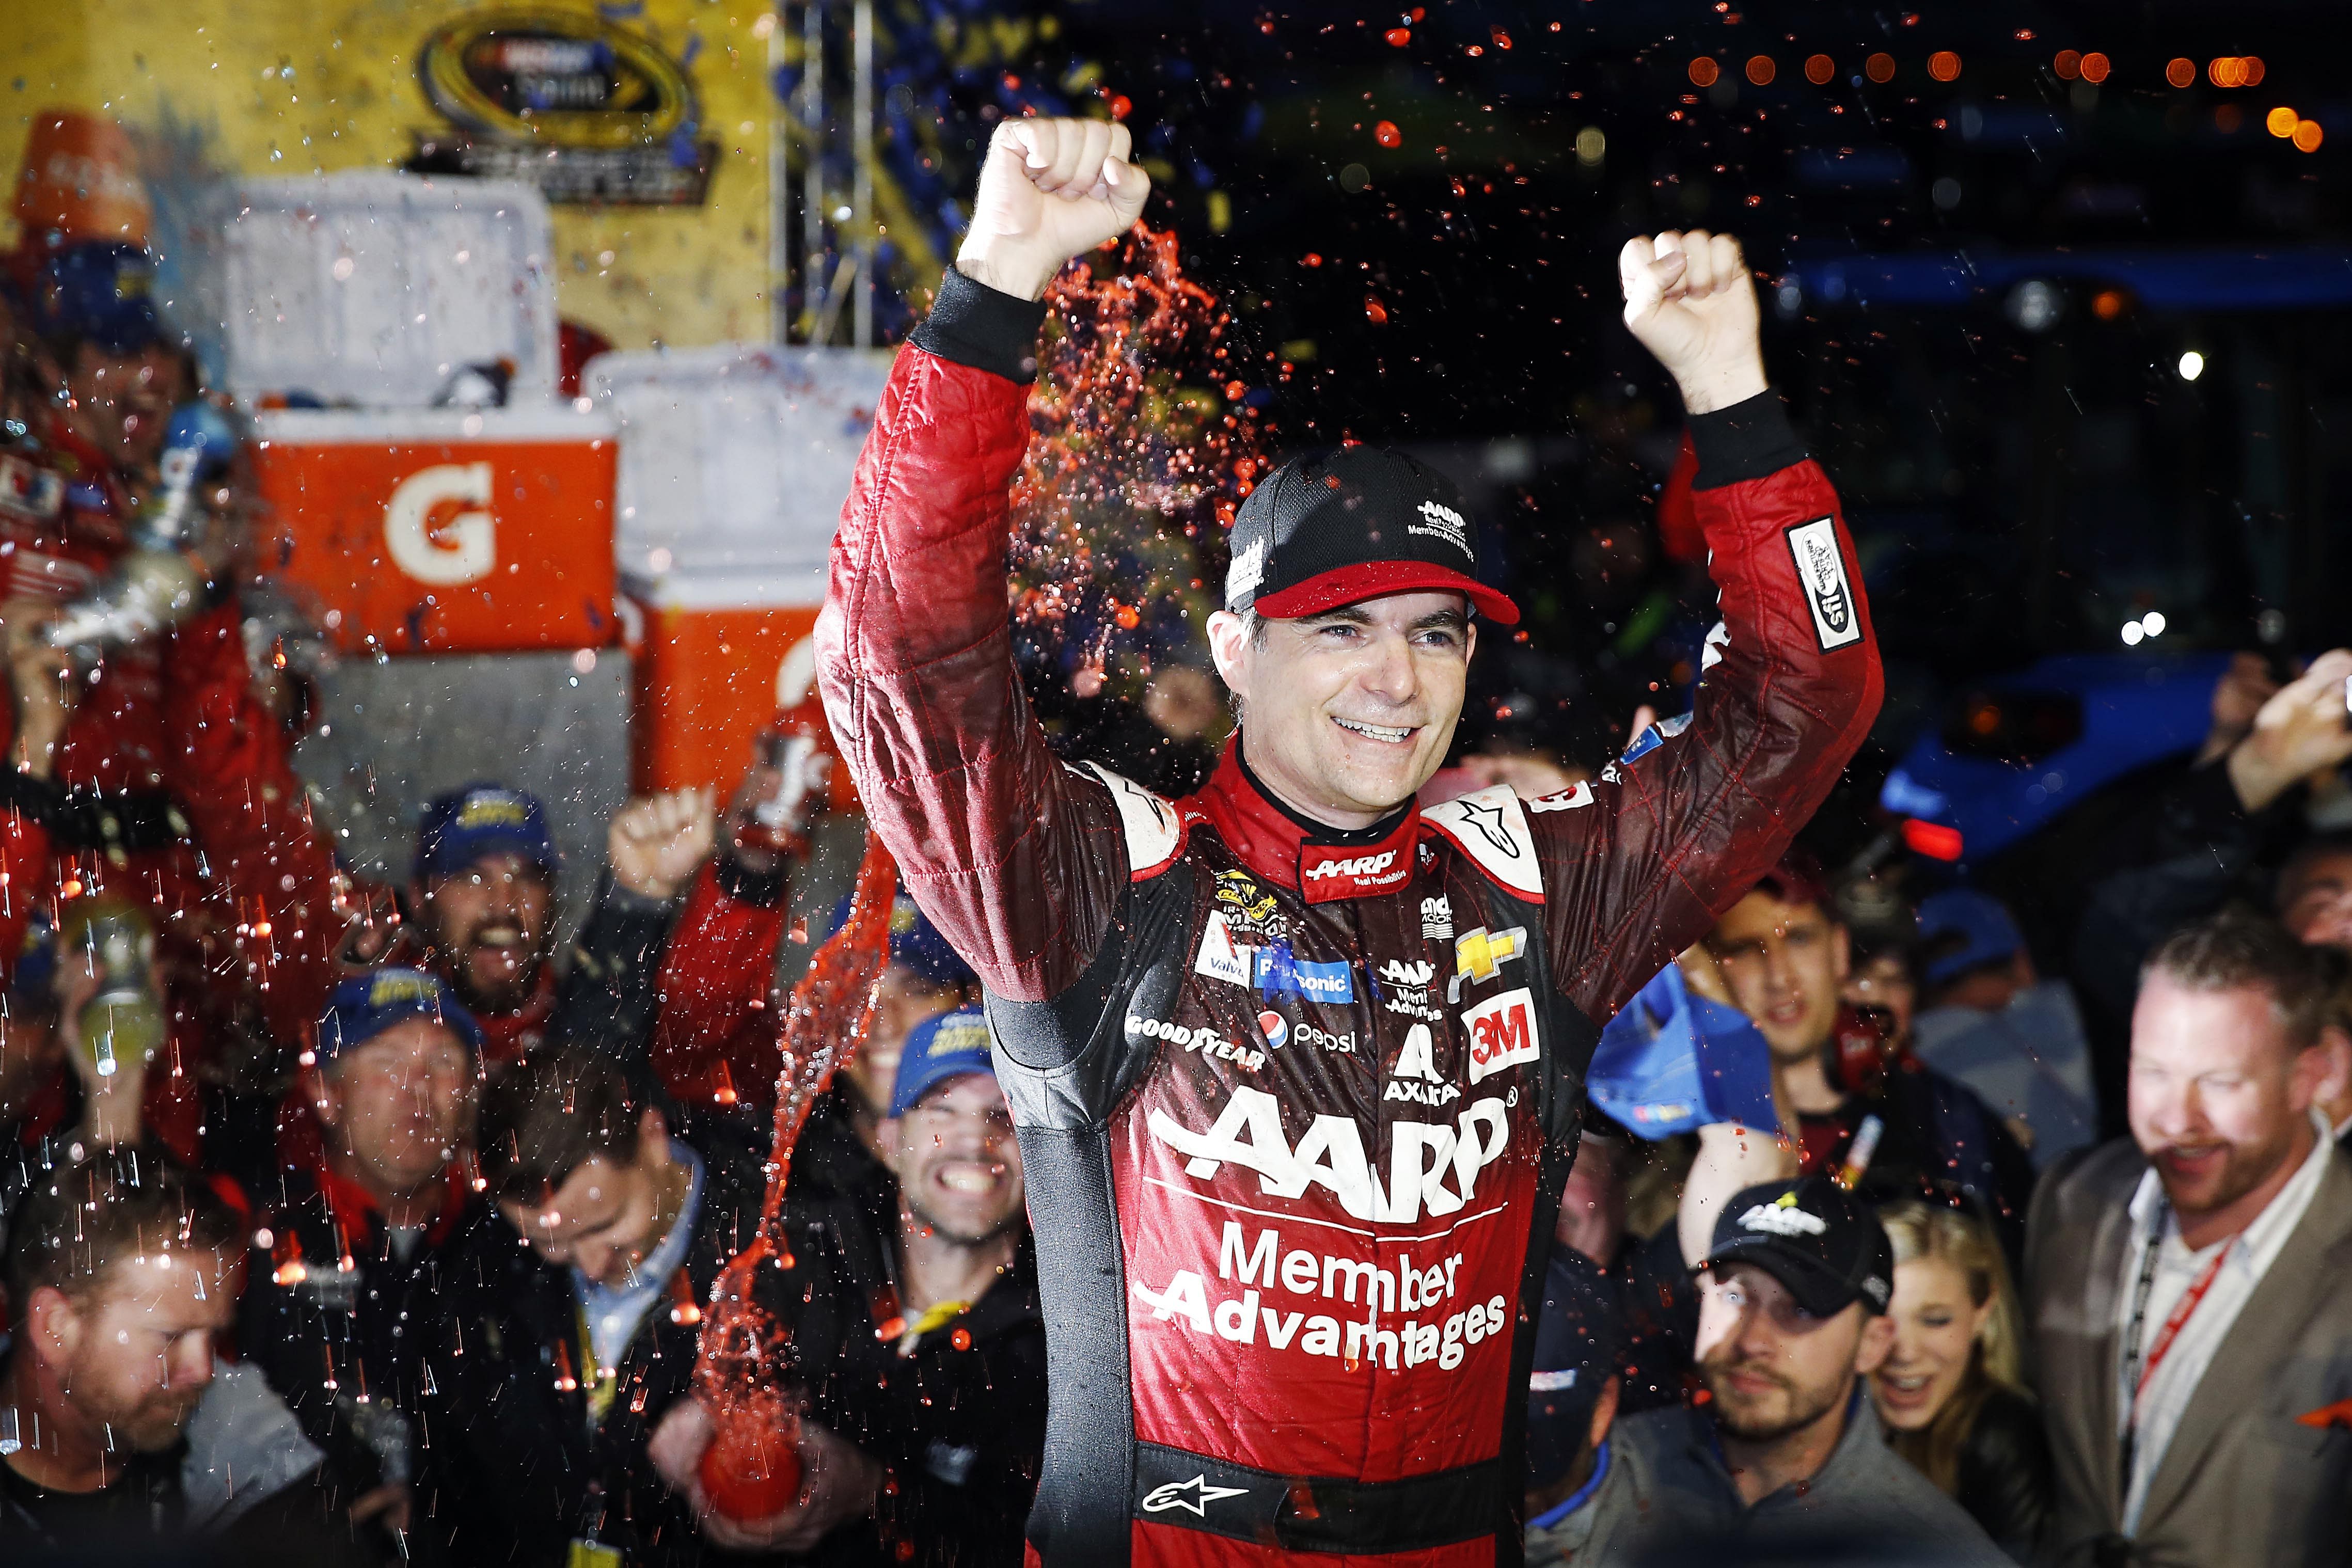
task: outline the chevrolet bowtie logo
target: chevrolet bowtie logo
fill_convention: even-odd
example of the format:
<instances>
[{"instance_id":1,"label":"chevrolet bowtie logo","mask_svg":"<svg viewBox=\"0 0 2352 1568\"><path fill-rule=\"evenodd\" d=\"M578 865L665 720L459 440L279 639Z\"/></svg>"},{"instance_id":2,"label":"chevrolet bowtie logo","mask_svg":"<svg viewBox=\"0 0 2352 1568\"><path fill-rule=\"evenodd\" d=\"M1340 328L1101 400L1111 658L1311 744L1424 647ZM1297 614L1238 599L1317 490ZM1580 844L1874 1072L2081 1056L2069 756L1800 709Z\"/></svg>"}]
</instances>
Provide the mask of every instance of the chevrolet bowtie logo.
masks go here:
<instances>
[{"instance_id":1,"label":"chevrolet bowtie logo","mask_svg":"<svg viewBox=\"0 0 2352 1568\"><path fill-rule=\"evenodd\" d=\"M1173 1509L1187 1510L1205 1519L1205 1505L1213 1501L1245 1494L1247 1489L1227 1488L1208 1484L1203 1472L1186 1481L1164 1484L1148 1493L1142 1503L1143 1512L1155 1513Z\"/></svg>"},{"instance_id":2,"label":"chevrolet bowtie logo","mask_svg":"<svg viewBox=\"0 0 2352 1568\"><path fill-rule=\"evenodd\" d=\"M1464 933L1456 941L1456 972L1448 988L1448 1002L1457 1001L1464 980L1483 982L1496 977L1504 963L1525 956L1527 949L1526 927L1515 927L1491 934L1483 926Z\"/></svg>"}]
</instances>

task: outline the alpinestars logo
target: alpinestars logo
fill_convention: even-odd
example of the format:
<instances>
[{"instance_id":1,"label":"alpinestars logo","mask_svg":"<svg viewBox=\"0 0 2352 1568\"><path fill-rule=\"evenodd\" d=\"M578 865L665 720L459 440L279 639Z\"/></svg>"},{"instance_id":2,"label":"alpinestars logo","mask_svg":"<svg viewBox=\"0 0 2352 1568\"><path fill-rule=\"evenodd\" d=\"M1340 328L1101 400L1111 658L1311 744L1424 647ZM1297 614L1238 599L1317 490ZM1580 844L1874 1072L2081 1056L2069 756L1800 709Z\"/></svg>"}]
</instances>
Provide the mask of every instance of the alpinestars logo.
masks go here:
<instances>
[{"instance_id":1,"label":"alpinestars logo","mask_svg":"<svg viewBox=\"0 0 2352 1568\"><path fill-rule=\"evenodd\" d=\"M1421 915L1424 938L1449 942L1454 936L1453 915L1449 899L1445 894L1422 899Z\"/></svg>"},{"instance_id":2,"label":"alpinestars logo","mask_svg":"<svg viewBox=\"0 0 2352 1568\"><path fill-rule=\"evenodd\" d=\"M1141 1505L1143 1511L1154 1514L1176 1508L1192 1511L1198 1517L1205 1518L1205 1504L1227 1498L1245 1495L1248 1489L1221 1487L1207 1483L1204 1472L1186 1481L1164 1484L1147 1494Z\"/></svg>"},{"instance_id":3,"label":"alpinestars logo","mask_svg":"<svg viewBox=\"0 0 2352 1568\"><path fill-rule=\"evenodd\" d=\"M1423 521L1409 525L1408 534L1441 538L1475 560L1475 554L1469 541L1467 521L1459 512L1434 501L1421 502L1418 510Z\"/></svg>"},{"instance_id":4,"label":"alpinestars logo","mask_svg":"<svg viewBox=\"0 0 2352 1568\"><path fill-rule=\"evenodd\" d=\"M1826 517L1788 530L1786 536L1800 581L1805 591L1820 649L1824 652L1858 641L1862 634L1856 605L1838 546L1833 520Z\"/></svg>"}]
</instances>

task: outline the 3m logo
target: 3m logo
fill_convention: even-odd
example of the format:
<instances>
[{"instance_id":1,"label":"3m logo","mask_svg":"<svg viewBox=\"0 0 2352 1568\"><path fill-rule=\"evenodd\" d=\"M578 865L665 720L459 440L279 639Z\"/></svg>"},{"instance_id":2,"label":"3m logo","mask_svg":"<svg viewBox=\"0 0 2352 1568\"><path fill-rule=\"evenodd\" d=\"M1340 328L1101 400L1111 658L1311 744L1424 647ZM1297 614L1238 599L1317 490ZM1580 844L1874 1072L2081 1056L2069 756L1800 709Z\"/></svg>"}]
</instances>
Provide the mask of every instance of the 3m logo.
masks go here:
<instances>
[{"instance_id":1,"label":"3m logo","mask_svg":"<svg viewBox=\"0 0 2352 1568\"><path fill-rule=\"evenodd\" d=\"M1391 959L1383 964L1379 972L1381 979L1389 984L1417 987L1428 985L1434 978L1434 966L1427 961L1404 962Z\"/></svg>"},{"instance_id":2,"label":"3m logo","mask_svg":"<svg viewBox=\"0 0 2352 1568\"><path fill-rule=\"evenodd\" d=\"M1832 518L1825 517L1788 530L1786 536L1800 582L1804 591L1821 650L1824 652L1857 642L1862 635L1858 612L1839 548Z\"/></svg>"},{"instance_id":3,"label":"3m logo","mask_svg":"<svg viewBox=\"0 0 2352 1568\"><path fill-rule=\"evenodd\" d=\"M438 586L457 586L488 578L496 565L495 528L491 513L492 469L487 463L437 465L415 473L397 486L385 507L385 547L400 571L417 581ZM442 511L452 504L462 507L452 514Z\"/></svg>"},{"instance_id":4,"label":"3m logo","mask_svg":"<svg viewBox=\"0 0 2352 1568\"><path fill-rule=\"evenodd\" d=\"M1516 1064L1536 1061L1541 1049L1531 991L1522 987L1480 1004L1463 1015L1463 1022L1471 1037L1469 1079L1473 1085Z\"/></svg>"},{"instance_id":5,"label":"3m logo","mask_svg":"<svg viewBox=\"0 0 2352 1568\"><path fill-rule=\"evenodd\" d=\"M1394 865L1397 852L1391 850L1376 855L1326 861L1308 868L1304 874L1310 882L1342 876L1363 879L1376 878Z\"/></svg>"}]
</instances>

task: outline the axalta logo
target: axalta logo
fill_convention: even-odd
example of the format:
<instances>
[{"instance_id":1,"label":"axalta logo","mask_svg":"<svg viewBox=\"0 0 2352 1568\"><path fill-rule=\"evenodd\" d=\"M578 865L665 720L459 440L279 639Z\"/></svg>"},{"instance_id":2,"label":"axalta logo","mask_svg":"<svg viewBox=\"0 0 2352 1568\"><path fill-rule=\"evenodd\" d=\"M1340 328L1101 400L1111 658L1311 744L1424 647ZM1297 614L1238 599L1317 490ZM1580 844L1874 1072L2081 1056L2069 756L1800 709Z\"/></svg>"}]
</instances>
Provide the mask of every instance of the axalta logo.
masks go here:
<instances>
[{"instance_id":1,"label":"axalta logo","mask_svg":"<svg viewBox=\"0 0 2352 1568\"><path fill-rule=\"evenodd\" d=\"M1305 873L1306 880L1312 882L1337 877L1372 879L1390 870L1397 860L1397 852L1391 850L1375 855L1325 861L1308 867Z\"/></svg>"},{"instance_id":2,"label":"axalta logo","mask_svg":"<svg viewBox=\"0 0 2352 1568\"><path fill-rule=\"evenodd\" d=\"M1434 977L1434 966L1427 961L1405 962L1399 960L1389 960L1382 965L1379 972L1380 978L1391 985L1426 987Z\"/></svg>"},{"instance_id":3,"label":"axalta logo","mask_svg":"<svg viewBox=\"0 0 2352 1568\"><path fill-rule=\"evenodd\" d=\"M1483 925L1462 934L1455 943L1456 972L1449 985L1447 996L1448 1003L1457 1003L1465 982L1483 982L1496 978L1503 964L1523 957L1527 950L1527 936L1525 927L1515 927L1491 934Z\"/></svg>"},{"instance_id":4,"label":"axalta logo","mask_svg":"<svg viewBox=\"0 0 2352 1568\"><path fill-rule=\"evenodd\" d=\"M1433 1058L1433 1036L1426 1023L1415 1023L1408 1032L1382 1096L1384 1102L1398 1102L1435 1107L1448 1104L1461 1098L1461 1086L1444 1080L1435 1068Z\"/></svg>"},{"instance_id":5,"label":"axalta logo","mask_svg":"<svg viewBox=\"0 0 2352 1568\"><path fill-rule=\"evenodd\" d=\"M1469 1077L1473 1085L1512 1066L1538 1059L1540 1043L1531 991L1522 987L1481 1003L1463 1015L1463 1022L1471 1038Z\"/></svg>"},{"instance_id":6,"label":"axalta logo","mask_svg":"<svg viewBox=\"0 0 2352 1568\"><path fill-rule=\"evenodd\" d=\"M1391 1168L1385 1188L1367 1160L1360 1124L1352 1117L1318 1113L1295 1148L1284 1132L1279 1103L1271 1093L1240 1084L1215 1122L1204 1134L1179 1125L1160 1108L1150 1111L1147 1123L1153 1135L1186 1158L1185 1173L1196 1180L1214 1179L1228 1162L1255 1171L1265 1196L1297 1199L1313 1184L1326 1187L1347 1212L1358 1219L1401 1224L1460 1211L1472 1199L1479 1172L1500 1156L1508 1142L1508 1113L1502 1098L1485 1098L1466 1104L1453 1124L1399 1121L1390 1124Z\"/></svg>"},{"instance_id":7,"label":"axalta logo","mask_svg":"<svg viewBox=\"0 0 2352 1568\"><path fill-rule=\"evenodd\" d=\"M1797 1207L1794 1193L1789 1192L1771 1204L1758 1204L1742 1215L1738 1223L1743 1229L1759 1231L1784 1237L1816 1236L1825 1233L1827 1227L1823 1219Z\"/></svg>"},{"instance_id":8,"label":"axalta logo","mask_svg":"<svg viewBox=\"0 0 2352 1568\"><path fill-rule=\"evenodd\" d=\"M1173 1509L1185 1510L1205 1519L1205 1505L1227 1498L1246 1495L1248 1489L1223 1487L1208 1484L1204 1472L1186 1481L1163 1484L1147 1494L1140 1507L1146 1513L1156 1513Z\"/></svg>"},{"instance_id":9,"label":"axalta logo","mask_svg":"<svg viewBox=\"0 0 2352 1568\"><path fill-rule=\"evenodd\" d=\"M1263 1066L1265 1055L1262 1051L1232 1043L1213 1029L1187 1027L1131 1014L1125 1019L1128 1034L1163 1041L1212 1059L1229 1061L1246 1071L1255 1071Z\"/></svg>"}]
</instances>

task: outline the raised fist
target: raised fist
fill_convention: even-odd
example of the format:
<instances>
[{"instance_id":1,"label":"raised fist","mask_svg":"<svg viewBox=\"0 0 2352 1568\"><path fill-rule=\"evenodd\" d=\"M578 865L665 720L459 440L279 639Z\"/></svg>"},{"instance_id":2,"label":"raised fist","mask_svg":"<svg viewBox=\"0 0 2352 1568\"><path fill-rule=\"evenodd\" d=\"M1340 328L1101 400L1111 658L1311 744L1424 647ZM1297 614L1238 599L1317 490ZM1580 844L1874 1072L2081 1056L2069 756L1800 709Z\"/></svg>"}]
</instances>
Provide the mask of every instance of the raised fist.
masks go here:
<instances>
[{"instance_id":1,"label":"raised fist","mask_svg":"<svg viewBox=\"0 0 2352 1568\"><path fill-rule=\"evenodd\" d=\"M1127 160L1131 140L1124 125L1087 119L1005 119L997 125L982 173L971 221L957 257L957 268L974 280L1016 297L1035 300L1066 262L1123 233L1138 220L1150 189L1149 176Z\"/></svg>"},{"instance_id":2,"label":"raised fist","mask_svg":"<svg viewBox=\"0 0 2352 1568\"><path fill-rule=\"evenodd\" d=\"M1733 237L1693 230L1631 239L1621 252L1620 267L1625 298L1624 321L1636 338L1675 378L1690 413L1713 413L1766 390L1759 334L1759 313L1753 283L1738 245Z\"/></svg>"},{"instance_id":3,"label":"raised fist","mask_svg":"<svg viewBox=\"0 0 2352 1568\"><path fill-rule=\"evenodd\" d=\"M612 822L607 840L608 860L614 881L623 887L644 897L666 900L675 897L712 851L718 817L712 790L694 787L640 798L628 803Z\"/></svg>"}]
</instances>

